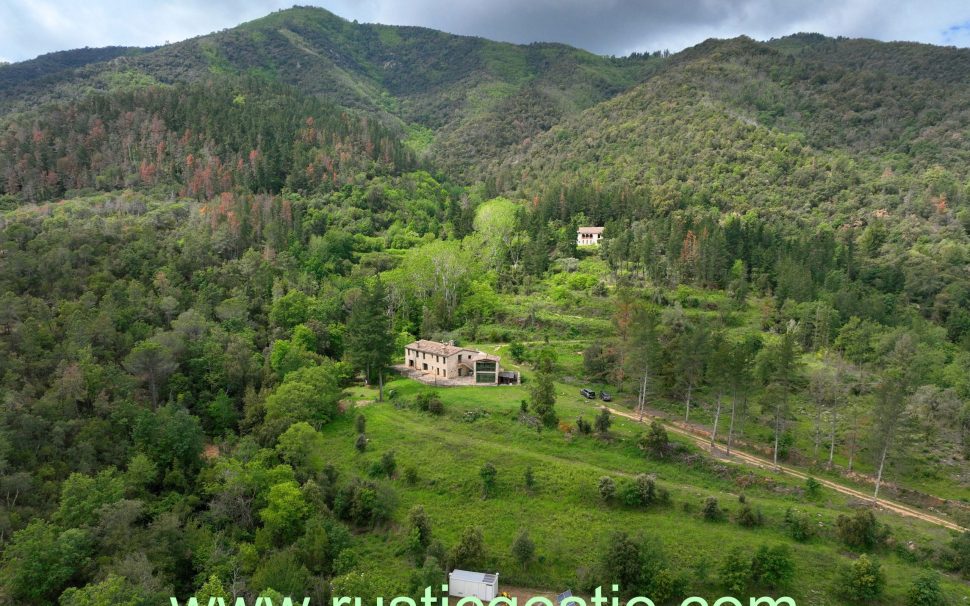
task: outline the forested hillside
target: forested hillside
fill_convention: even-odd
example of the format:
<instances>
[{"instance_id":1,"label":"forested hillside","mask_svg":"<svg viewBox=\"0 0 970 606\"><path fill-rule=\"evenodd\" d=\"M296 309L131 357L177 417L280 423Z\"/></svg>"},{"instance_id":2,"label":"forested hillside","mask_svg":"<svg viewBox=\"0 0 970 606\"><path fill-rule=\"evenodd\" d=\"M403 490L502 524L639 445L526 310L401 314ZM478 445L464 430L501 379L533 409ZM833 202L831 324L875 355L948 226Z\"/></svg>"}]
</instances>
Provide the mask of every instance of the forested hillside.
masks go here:
<instances>
[{"instance_id":1,"label":"forested hillside","mask_svg":"<svg viewBox=\"0 0 970 606\"><path fill-rule=\"evenodd\" d=\"M351 23L322 9L306 7L282 11L229 30L138 53L126 52L107 61L91 62L93 51L76 51L57 65L77 63L77 69L44 70L30 64L52 62L48 59L0 67L0 114L21 111L45 100L70 101L95 90L115 90L152 83L202 82L214 74L255 75L288 85L341 106L376 113L393 125L409 124L413 146L430 151L441 168L469 178L479 176L482 158L497 158L504 149L550 127L562 117L617 94L643 78L660 60L648 57L606 58L560 44L515 45L452 35L430 29Z\"/></svg>"},{"instance_id":2,"label":"forested hillside","mask_svg":"<svg viewBox=\"0 0 970 606\"><path fill-rule=\"evenodd\" d=\"M702 45L671 61L678 64L652 80L558 125L504 160L491 187L499 191L510 189L535 202L546 217L567 218L581 212L598 224L614 222L625 227L609 249L616 259L646 264L655 277L676 283L685 275L684 252L696 249L696 266L685 273L702 284L727 287L732 263L740 259L754 279L767 280L782 299L811 300L826 290L843 318L858 316L889 324L906 305L947 327L951 339L960 343L968 333L968 261L970 257L970 209L968 205L964 109L948 106L954 98L967 98L967 91L956 84L949 101L914 101L927 80L912 80L891 95L873 95L874 114L858 128L824 109L835 102L852 113L848 97L868 98L852 84L866 76L866 65L846 76L834 100L826 86L814 87L787 74L806 69L765 45L742 39ZM765 120L759 100L777 98L777 118ZM885 88L886 73L874 71L869 76ZM968 52L950 50L958 67ZM879 141L868 124L879 124L885 136ZM684 236L689 230L697 241L688 249ZM838 135L821 133L822 128L832 128Z\"/></svg>"},{"instance_id":3,"label":"forested hillside","mask_svg":"<svg viewBox=\"0 0 970 606\"><path fill-rule=\"evenodd\" d=\"M803 34L770 41L712 40L677 54L605 58L559 44L510 45L418 28L350 23L320 9L297 8L196 39L152 49L83 49L0 68L0 605L151 606L194 595L255 598L420 595L454 567L493 571L519 595L591 592L598 584L667 604L692 596L792 595L801 604L956 605L970 595L970 348L969 51ZM502 367L522 373L522 386L438 388L395 372L406 344L419 338L456 342L501 357ZM578 226L605 226L602 245L576 246Z\"/></svg>"}]
</instances>

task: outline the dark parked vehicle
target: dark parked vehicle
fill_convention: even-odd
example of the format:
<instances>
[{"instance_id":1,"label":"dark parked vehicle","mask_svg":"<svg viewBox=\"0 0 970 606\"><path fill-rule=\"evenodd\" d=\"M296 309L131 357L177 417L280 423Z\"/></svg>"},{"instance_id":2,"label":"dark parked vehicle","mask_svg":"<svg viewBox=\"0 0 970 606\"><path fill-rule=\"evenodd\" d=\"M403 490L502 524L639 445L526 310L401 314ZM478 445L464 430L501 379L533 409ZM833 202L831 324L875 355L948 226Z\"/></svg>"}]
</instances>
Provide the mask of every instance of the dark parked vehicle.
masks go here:
<instances>
[{"instance_id":1,"label":"dark parked vehicle","mask_svg":"<svg viewBox=\"0 0 970 606\"><path fill-rule=\"evenodd\" d=\"M584 388L581 391L582 396L588 399L595 399L596 397L596 392L593 390Z\"/></svg>"},{"instance_id":2,"label":"dark parked vehicle","mask_svg":"<svg viewBox=\"0 0 970 606\"><path fill-rule=\"evenodd\" d=\"M600 392L600 399L605 402L609 402L612 401L612 396L608 392L602 391L604 392Z\"/></svg>"}]
</instances>

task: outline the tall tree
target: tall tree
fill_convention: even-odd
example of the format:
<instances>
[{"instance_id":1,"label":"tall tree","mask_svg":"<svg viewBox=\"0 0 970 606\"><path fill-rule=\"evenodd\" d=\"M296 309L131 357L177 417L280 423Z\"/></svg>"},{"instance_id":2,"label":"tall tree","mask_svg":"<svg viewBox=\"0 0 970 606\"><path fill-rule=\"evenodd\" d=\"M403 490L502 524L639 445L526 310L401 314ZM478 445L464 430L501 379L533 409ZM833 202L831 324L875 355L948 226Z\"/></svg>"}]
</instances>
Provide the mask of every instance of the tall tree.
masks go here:
<instances>
[{"instance_id":1,"label":"tall tree","mask_svg":"<svg viewBox=\"0 0 970 606\"><path fill-rule=\"evenodd\" d=\"M641 422L645 414L646 400L652 386L653 369L656 364L656 358L660 349L657 337L657 314L640 303L636 307L632 315L632 320L630 330L630 336L625 345L627 352L624 357L629 369L629 374L638 378L638 398L637 407L638 417Z\"/></svg>"},{"instance_id":2,"label":"tall tree","mask_svg":"<svg viewBox=\"0 0 970 606\"><path fill-rule=\"evenodd\" d=\"M135 346L124 360L124 367L131 373L146 383L148 387L153 409L158 407L159 388L178 366L170 349L155 340L146 340Z\"/></svg>"},{"instance_id":3,"label":"tall tree","mask_svg":"<svg viewBox=\"0 0 970 606\"><path fill-rule=\"evenodd\" d=\"M778 465L780 439L789 414L789 400L797 378L800 364L798 354L796 337L797 325L793 322L787 326L787 330L776 343L759 352L757 368L759 378L768 385L765 395L765 401L773 411L773 464Z\"/></svg>"},{"instance_id":4,"label":"tall tree","mask_svg":"<svg viewBox=\"0 0 970 606\"><path fill-rule=\"evenodd\" d=\"M531 408L533 412L542 422L547 427L554 427L558 421L555 409L556 396L554 382L554 368L556 359L554 351L545 347L537 352L535 358L535 367L536 373L534 382L530 390Z\"/></svg>"},{"instance_id":5,"label":"tall tree","mask_svg":"<svg viewBox=\"0 0 970 606\"><path fill-rule=\"evenodd\" d=\"M726 452L730 454L736 432L736 425L742 425L746 408L747 393L750 388L753 367L755 358L762 345L760 338L756 336L751 336L739 342L734 344L726 361L727 367L727 379L730 385L732 400L731 413L728 434Z\"/></svg>"},{"instance_id":6,"label":"tall tree","mask_svg":"<svg viewBox=\"0 0 970 606\"><path fill-rule=\"evenodd\" d=\"M691 406L691 399L693 390L704 375L708 356L718 346L712 342L711 333L705 322L688 322L678 344L677 360L676 367L678 376L686 387L685 408L685 422L688 422Z\"/></svg>"},{"instance_id":7,"label":"tall tree","mask_svg":"<svg viewBox=\"0 0 970 606\"><path fill-rule=\"evenodd\" d=\"M376 375L379 385L379 400L383 401L384 389L383 378L385 370L393 356L395 341L392 331L390 318L387 312L387 295L383 284L378 278L373 285L365 284L360 295L353 304L347 323L345 342L346 355L355 370L362 371L369 383Z\"/></svg>"},{"instance_id":8,"label":"tall tree","mask_svg":"<svg viewBox=\"0 0 970 606\"><path fill-rule=\"evenodd\" d=\"M723 333L718 332L713 335L709 342L710 348L710 363L707 370L707 379L715 393L715 414L713 426L710 438L710 448L713 453L715 449L718 429L725 392L730 388L730 374L732 370L731 359L735 353L734 348Z\"/></svg>"},{"instance_id":9,"label":"tall tree","mask_svg":"<svg viewBox=\"0 0 970 606\"><path fill-rule=\"evenodd\" d=\"M916 349L915 337L909 333L905 333L897 340L888 365L876 389L876 398L874 412L873 438L876 446L877 459L877 474L873 498L877 501L887 458L895 445L901 426L904 422L910 398L918 379L918 371L915 363Z\"/></svg>"}]
</instances>

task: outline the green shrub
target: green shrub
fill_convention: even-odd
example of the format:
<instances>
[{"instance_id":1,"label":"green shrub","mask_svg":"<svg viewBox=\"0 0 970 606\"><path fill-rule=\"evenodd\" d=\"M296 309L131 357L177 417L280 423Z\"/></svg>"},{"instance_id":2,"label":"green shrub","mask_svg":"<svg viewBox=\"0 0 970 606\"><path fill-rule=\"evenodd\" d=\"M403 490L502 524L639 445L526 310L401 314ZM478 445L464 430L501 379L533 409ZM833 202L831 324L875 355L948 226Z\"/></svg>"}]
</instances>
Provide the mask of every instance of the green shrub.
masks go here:
<instances>
[{"instance_id":1,"label":"green shrub","mask_svg":"<svg viewBox=\"0 0 970 606\"><path fill-rule=\"evenodd\" d=\"M805 483L805 496L810 500L817 500L821 494L822 485L818 480L813 477L808 477Z\"/></svg>"},{"instance_id":2,"label":"green shrub","mask_svg":"<svg viewBox=\"0 0 970 606\"><path fill-rule=\"evenodd\" d=\"M784 522L790 537L799 542L805 542L811 539L816 533L816 529L812 519L808 514L789 508L786 512Z\"/></svg>"},{"instance_id":3,"label":"green shrub","mask_svg":"<svg viewBox=\"0 0 970 606\"><path fill-rule=\"evenodd\" d=\"M480 566L483 562L485 558L485 547L483 535L481 528L477 527L467 527L463 532L458 542L452 550L450 556L450 568L474 569Z\"/></svg>"},{"instance_id":4,"label":"green shrub","mask_svg":"<svg viewBox=\"0 0 970 606\"><path fill-rule=\"evenodd\" d=\"M536 548L535 544L530 537L527 530L521 529L514 540L511 547L511 552L516 561L522 566L526 566L534 560Z\"/></svg>"},{"instance_id":5,"label":"green shrub","mask_svg":"<svg viewBox=\"0 0 970 606\"><path fill-rule=\"evenodd\" d=\"M794 560L790 548L785 545L779 545L771 548L762 545L753 556L751 566L751 577L754 583L772 589L777 589L786 585L794 577Z\"/></svg>"},{"instance_id":6,"label":"green shrub","mask_svg":"<svg viewBox=\"0 0 970 606\"><path fill-rule=\"evenodd\" d=\"M762 526L764 522L764 517L760 509L751 507L751 505L747 503L742 503L741 507L738 512L736 518L738 525L749 528L753 527Z\"/></svg>"},{"instance_id":7,"label":"green shrub","mask_svg":"<svg viewBox=\"0 0 970 606\"><path fill-rule=\"evenodd\" d=\"M870 559L867 555L863 554L854 562L842 571L839 584L840 594L845 598L851 601L863 604L869 604L876 601L881 597L885 587L885 577L878 562Z\"/></svg>"},{"instance_id":8,"label":"green shrub","mask_svg":"<svg viewBox=\"0 0 970 606\"><path fill-rule=\"evenodd\" d=\"M657 419L651 421L649 431L645 434L641 434L638 438L637 443L639 448L644 451L650 456L659 459L664 458L669 454L670 448L669 438L666 429Z\"/></svg>"},{"instance_id":9,"label":"green shrub","mask_svg":"<svg viewBox=\"0 0 970 606\"><path fill-rule=\"evenodd\" d=\"M523 363L526 359L527 350L524 345L518 341L513 341L508 346L510 358L516 363Z\"/></svg>"},{"instance_id":10,"label":"green shrub","mask_svg":"<svg viewBox=\"0 0 970 606\"><path fill-rule=\"evenodd\" d=\"M951 547L954 553L953 561L954 569L959 572L966 578L970 578L970 531L966 531L961 534L951 543Z\"/></svg>"},{"instance_id":11,"label":"green shrub","mask_svg":"<svg viewBox=\"0 0 970 606\"><path fill-rule=\"evenodd\" d=\"M436 391L425 391L418 394L415 398L415 405L420 410L438 416L444 413L444 405Z\"/></svg>"},{"instance_id":12,"label":"green shrub","mask_svg":"<svg viewBox=\"0 0 970 606\"><path fill-rule=\"evenodd\" d=\"M916 579L907 591L907 595L906 602L907 606L945 606L947 602L939 583L939 575L935 573L926 573Z\"/></svg>"},{"instance_id":13,"label":"green shrub","mask_svg":"<svg viewBox=\"0 0 970 606\"><path fill-rule=\"evenodd\" d=\"M610 410L604 406L595 420L595 425L596 429L600 434L605 435L608 433L613 421Z\"/></svg>"},{"instance_id":14,"label":"green shrub","mask_svg":"<svg viewBox=\"0 0 970 606\"><path fill-rule=\"evenodd\" d=\"M613 499L616 493L616 484L612 477L608 476L602 476L598 482L599 493L602 500L607 502Z\"/></svg>"},{"instance_id":15,"label":"green shrub","mask_svg":"<svg viewBox=\"0 0 970 606\"><path fill-rule=\"evenodd\" d=\"M743 548L738 547L731 550L723 561L719 571L719 582L728 592L738 595L744 593L751 581L751 567Z\"/></svg>"},{"instance_id":16,"label":"green shrub","mask_svg":"<svg viewBox=\"0 0 970 606\"><path fill-rule=\"evenodd\" d=\"M497 471L494 465L490 462L486 462L480 469L480 475L482 482L482 494L483 498L488 498L493 493L496 483Z\"/></svg>"},{"instance_id":17,"label":"green shrub","mask_svg":"<svg viewBox=\"0 0 970 606\"><path fill-rule=\"evenodd\" d=\"M706 521L717 522L723 520L724 514L720 507L717 499L712 496L705 499L702 511L702 516Z\"/></svg>"},{"instance_id":18,"label":"green shrub","mask_svg":"<svg viewBox=\"0 0 970 606\"><path fill-rule=\"evenodd\" d=\"M836 524L838 537L848 547L862 551L868 551L885 542L888 537L889 529L878 522L871 510L859 510L852 516L840 515L837 519Z\"/></svg>"},{"instance_id":19,"label":"green shrub","mask_svg":"<svg viewBox=\"0 0 970 606\"><path fill-rule=\"evenodd\" d=\"M525 471L523 476L524 484L527 489L532 490L535 486L535 479L533 469L531 466L528 466Z\"/></svg>"},{"instance_id":20,"label":"green shrub","mask_svg":"<svg viewBox=\"0 0 970 606\"><path fill-rule=\"evenodd\" d=\"M388 477L393 477L397 467L394 450L391 450L384 453L381 458L380 463L381 472Z\"/></svg>"}]
</instances>

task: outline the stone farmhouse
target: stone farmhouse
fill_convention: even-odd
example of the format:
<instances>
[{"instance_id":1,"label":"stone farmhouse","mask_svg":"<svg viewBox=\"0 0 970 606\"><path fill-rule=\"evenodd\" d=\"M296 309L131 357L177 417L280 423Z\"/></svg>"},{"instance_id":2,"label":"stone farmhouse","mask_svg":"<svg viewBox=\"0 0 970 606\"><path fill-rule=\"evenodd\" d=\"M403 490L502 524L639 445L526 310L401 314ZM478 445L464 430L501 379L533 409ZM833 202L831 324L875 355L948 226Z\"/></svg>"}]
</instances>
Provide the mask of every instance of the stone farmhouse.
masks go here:
<instances>
[{"instance_id":1,"label":"stone farmhouse","mask_svg":"<svg viewBox=\"0 0 970 606\"><path fill-rule=\"evenodd\" d=\"M457 346L452 343L444 343L427 340L417 340L405 346L405 362L402 370L414 378L424 382L445 385L498 385L519 383L519 372L501 370L499 357L477 350Z\"/></svg>"}]
</instances>

